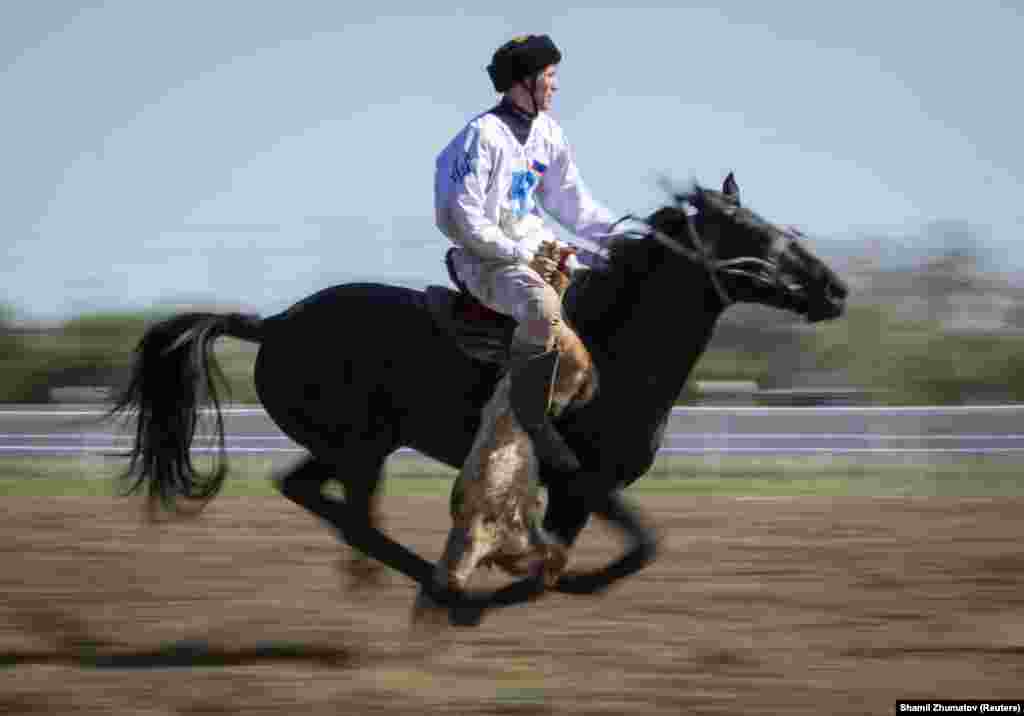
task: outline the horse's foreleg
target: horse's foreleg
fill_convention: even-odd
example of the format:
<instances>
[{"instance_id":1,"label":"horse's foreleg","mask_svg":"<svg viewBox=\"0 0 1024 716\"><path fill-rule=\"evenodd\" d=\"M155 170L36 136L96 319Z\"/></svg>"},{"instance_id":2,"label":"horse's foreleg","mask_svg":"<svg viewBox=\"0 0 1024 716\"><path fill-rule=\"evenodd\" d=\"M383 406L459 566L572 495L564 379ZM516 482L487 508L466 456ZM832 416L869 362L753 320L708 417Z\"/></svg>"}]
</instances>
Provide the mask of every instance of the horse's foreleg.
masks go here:
<instances>
[{"instance_id":1,"label":"horse's foreleg","mask_svg":"<svg viewBox=\"0 0 1024 716\"><path fill-rule=\"evenodd\" d=\"M593 513L607 520L624 531L632 545L620 559L601 569L589 572L563 575L555 587L559 592L575 594L592 594L602 591L615 582L638 571L654 560L658 547L658 538L656 533L645 521L638 509L630 505L619 490L607 494L590 496L587 502Z\"/></svg>"},{"instance_id":2,"label":"horse's foreleg","mask_svg":"<svg viewBox=\"0 0 1024 716\"><path fill-rule=\"evenodd\" d=\"M569 552L567 547L553 535L544 530L542 526L535 522L531 522L530 529L530 543L539 554L541 558L539 573L543 580L545 587L550 588L555 587L566 568L569 562Z\"/></svg>"},{"instance_id":3,"label":"horse's foreleg","mask_svg":"<svg viewBox=\"0 0 1024 716\"><path fill-rule=\"evenodd\" d=\"M568 548L572 547L589 520L591 514L584 499L571 486L577 482L584 482L589 478L584 473L574 477L572 484L549 485L547 491L548 499L543 521L543 529L556 538Z\"/></svg>"}]
</instances>

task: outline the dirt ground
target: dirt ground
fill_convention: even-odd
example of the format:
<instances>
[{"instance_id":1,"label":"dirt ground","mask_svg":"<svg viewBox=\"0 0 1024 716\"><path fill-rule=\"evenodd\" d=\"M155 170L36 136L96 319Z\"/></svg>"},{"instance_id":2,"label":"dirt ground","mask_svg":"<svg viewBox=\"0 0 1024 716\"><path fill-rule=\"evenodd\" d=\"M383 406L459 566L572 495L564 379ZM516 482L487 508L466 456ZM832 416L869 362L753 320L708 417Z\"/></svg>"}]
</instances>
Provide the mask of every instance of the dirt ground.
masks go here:
<instances>
[{"instance_id":1,"label":"dirt ground","mask_svg":"<svg viewBox=\"0 0 1024 716\"><path fill-rule=\"evenodd\" d=\"M628 714L889 714L897 698L1024 698L1024 529L1019 521L1024 499L868 498L709 498L646 495L641 500L662 532L663 550L656 564L598 598L551 595L540 602L490 614L480 627L425 635L409 630L412 584L389 573L371 588L353 590L351 578L337 567L347 553L318 521L280 498L218 498L198 520L152 527L140 523L137 502L99 498L9 498L0 509L0 713L171 714L330 714L515 713ZM390 532L433 560L439 554L447 527L445 498L389 496L382 506ZM588 527L574 554L575 566L598 565L619 551L616 536L597 523ZM503 583L497 574L482 577L482 586Z\"/></svg>"}]
</instances>

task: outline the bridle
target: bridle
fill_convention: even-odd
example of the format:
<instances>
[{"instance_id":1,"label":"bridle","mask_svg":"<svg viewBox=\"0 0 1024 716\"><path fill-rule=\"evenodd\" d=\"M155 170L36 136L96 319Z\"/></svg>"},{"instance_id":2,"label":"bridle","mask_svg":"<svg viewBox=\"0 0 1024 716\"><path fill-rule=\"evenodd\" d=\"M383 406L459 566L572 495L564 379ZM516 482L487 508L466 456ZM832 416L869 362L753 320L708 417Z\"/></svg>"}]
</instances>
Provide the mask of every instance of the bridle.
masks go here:
<instances>
[{"instance_id":1,"label":"bridle","mask_svg":"<svg viewBox=\"0 0 1024 716\"><path fill-rule=\"evenodd\" d=\"M744 256L727 259L715 258L713 247L698 234L691 215L681 206L680 211L685 215L687 246L635 215L627 215L618 220L615 225L628 220L639 222L645 226L645 230L630 230L621 235L636 238L650 237L671 251L686 258L704 268L724 308L736 303L736 299L729 293L722 281L722 275L743 276L767 286L775 287L780 293L794 293L798 287L785 284L780 260L798 243L795 237L787 236L784 244L773 247L773 255L770 260L752 256Z\"/></svg>"}]
</instances>

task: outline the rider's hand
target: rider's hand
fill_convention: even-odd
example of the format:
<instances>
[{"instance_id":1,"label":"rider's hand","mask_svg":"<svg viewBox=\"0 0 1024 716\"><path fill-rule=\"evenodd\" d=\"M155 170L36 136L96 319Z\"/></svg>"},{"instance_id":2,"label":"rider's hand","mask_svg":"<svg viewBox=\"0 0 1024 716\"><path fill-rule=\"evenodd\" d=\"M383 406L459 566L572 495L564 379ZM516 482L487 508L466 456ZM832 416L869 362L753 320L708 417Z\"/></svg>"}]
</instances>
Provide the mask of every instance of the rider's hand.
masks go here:
<instances>
[{"instance_id":1,"label":"rider's hand","mask_svg":"<svg viewBox=\"0 0 1024 716\"><path fill-rule=\"evenodd\" d=\"M536 254L528 266L538 273L544 281L549 282L553 273L557 272L557 261L540 254Z\"/></svg>"},{"instance_id":2,"label":"rider's hand","mask_svg":"<svg viewBox=\"0 0 1024 716\"><path fill-rule=\"evenodd\" d=\"M543 242L538 248L533 258L529 263L529 267L538 273L544 281L550 283L552 275L558 270L558 258L559 258L557 246L552 242Z\"/></svg>"},{"instance_id":3,"label":"rider's hand","mask_svg":"<svg viewBox=\"0 0 1024 716\"><path fill-rule=\"evenodd\" d=\"M546 241L541 243L533 260L530 265L543 279L547 283L552 286L559 296L563 296L571 281L571 277L576 264L574 248L562 245L554 241Z\"/></svg>"}]
</instances>

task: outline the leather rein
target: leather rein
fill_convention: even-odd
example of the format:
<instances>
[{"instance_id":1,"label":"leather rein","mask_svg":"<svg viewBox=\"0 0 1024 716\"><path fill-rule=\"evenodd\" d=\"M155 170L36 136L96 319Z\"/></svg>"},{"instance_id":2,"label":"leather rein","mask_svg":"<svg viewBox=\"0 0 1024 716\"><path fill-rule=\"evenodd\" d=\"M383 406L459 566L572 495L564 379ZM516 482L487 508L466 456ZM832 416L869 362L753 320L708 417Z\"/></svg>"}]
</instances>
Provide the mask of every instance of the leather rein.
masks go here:
<instances>
[{"instance_id":1,"label":"leather rein","mask_svg":"<svg viewBox=\"0 0 1024 716\"><path fill-rule=\"evenodd\" d=\"M721 274L747 277L766 285L773 286L780 291L792 291L795 287L788 286L783 280L779 258L795 240L787 239L786 246L777 249L772 260L751 256L743 256L725 260L716 258L712 246L701 238L696 229L691 215L683 210L686 220L688 246L661 231L644 220L632 215L626 215L615 224L628 220L636 221L645 225L647 230L626 232L626 235L634 235L638 238L650 237L671 251L703 267L725 308L737 302L725 287L721 279Z\"/></svg>"}]
</instances>

